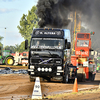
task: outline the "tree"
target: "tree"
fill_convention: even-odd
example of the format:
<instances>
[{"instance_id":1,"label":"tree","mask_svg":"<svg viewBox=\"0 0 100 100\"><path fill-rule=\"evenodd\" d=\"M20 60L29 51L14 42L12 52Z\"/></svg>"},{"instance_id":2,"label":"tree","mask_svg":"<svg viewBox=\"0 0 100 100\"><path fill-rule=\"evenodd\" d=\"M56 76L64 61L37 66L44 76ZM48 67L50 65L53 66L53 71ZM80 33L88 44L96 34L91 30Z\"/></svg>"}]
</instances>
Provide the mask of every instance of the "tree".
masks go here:
<instances>
[{"instance_id":1,"label":"tree","mask_svg":"<svg viewBox=\"0 0 100 100\"><path fill-rule=\"evenodd\" d=\"M23 14L23 15L20 21L20 25L17 26L18 30L19 28L19 33L20 33L23 38L24 36L24 39L26 39L30 40L31 36L31 35L33 28L38 28L39 27L38 24L39 19L36 14L36 8L37 10L36 6L33 6L31 10L32 11L28 11L28 15Z\"/></svg>"},{"instance_id":2,"label":"tree","mask_svg":"<svg viewBox=\"0 0 100 100\"><path fill-rule=\"evenodd\" d=\"M3 38L4 37L0 36L0 47L4 48L3 47L3 44L1 42Z\"/></svg>"},{"instance_id":3,"label":"tree","mask_svg":"<svg viewBox=\"0 0 100 100\"><path fill-rule=\"evenodd\" d=\"M19 46L19 51L20 53L25 51L25 41L23 41ZM28 50L27 49L27 51L28 51Z\"/></svg>"},{"instance_id":4,"label":"tree","mask_svg":"<svg viewBox=\"0 0 100 100\"><path fill-rule=\"evenodd\" d=\"M16 46L7 46L6 45L5 50L10 50L11 53L14 53L16 48L14 47Z\"/></svg>"},{"instance_id":5,"label":"tree","mask_svg":"<svg viewBox=\"0 0 100 100\"><path fill-rule=\"evenodd\" d=\"M19 52L20 45L19 44L15 44L15 52Z\"/></svg>"}]
</instances>

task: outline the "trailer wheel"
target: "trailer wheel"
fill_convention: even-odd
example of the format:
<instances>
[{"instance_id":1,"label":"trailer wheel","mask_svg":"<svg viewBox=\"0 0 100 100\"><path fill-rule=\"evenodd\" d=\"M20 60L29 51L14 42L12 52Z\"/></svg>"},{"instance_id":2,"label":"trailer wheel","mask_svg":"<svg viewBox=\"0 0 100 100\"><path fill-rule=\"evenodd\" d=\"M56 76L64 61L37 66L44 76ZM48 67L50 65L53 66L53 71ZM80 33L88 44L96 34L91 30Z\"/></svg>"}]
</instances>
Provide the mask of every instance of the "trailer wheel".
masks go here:
<instances>
[{"instance_id":1,"label":"trailer wheel","mask_svg":"<svg viewBox=\"0 0 100 100\"><path fill-rule=\"evenodd\" d=\"M14 63L14 58L12 57L7 57L5 61L5 64L8 65L13 65Z\"/></svg>"},{"instance_id":2,"label":"trailer wheel","mask_svg":"<svg viewBox=\"0 0 100 100\"><path fill-rule=\"evenodd\" d=\"M63 82L65 83L69 83L68 72L68 67L66 65L63 78Z\"/></svg>"}]
</instances>

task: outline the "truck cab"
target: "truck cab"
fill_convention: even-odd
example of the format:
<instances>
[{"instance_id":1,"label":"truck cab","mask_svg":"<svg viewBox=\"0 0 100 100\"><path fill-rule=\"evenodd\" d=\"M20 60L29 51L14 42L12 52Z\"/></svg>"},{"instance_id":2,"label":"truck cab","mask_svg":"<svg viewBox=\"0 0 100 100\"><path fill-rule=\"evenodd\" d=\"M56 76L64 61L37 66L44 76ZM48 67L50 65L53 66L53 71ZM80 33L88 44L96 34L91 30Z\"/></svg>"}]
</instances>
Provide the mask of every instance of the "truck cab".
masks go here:
<instances>
[{"instance_id":1,"label":"truck cab","mask_svg":"<svg viewBox=\"0 0 100 100\"><path fill-rule=\"evenodd\" d=\"M93 61L93 58L91 58L91 37L91 33L76 33L75 46L75 55L72 55L71 58L71 62L73 65L78 67L77 73L77 77L79 81L84 81L85 79L88 80L94 80L95 76L94 78L95 75L93 71L95 68L94 67L94 60L91 65L90 62L89 64L90 60L89 61L90 57ZM92 68L93 70L91 70Z\"/></svg>"},{"instance_id":2,"label":"truck cab","mask_svg":"<svg viewBox=\"0 0 100 100\"><path fill-rule=\"evenodd\" d=\"M67 29L34 29L31 38L29 52L29 56L28 60L29 64L28 68L28 72L31 78L34 77L41 77L49 81L52 79L50 78L58 80L62 80L66 82L68 81L68 74L69 72L68 65L70 65L70 43L71 45L70 31ZM25 47L27 50L28 45L28 41L26 39L25 43ZM75 68L77 67L72 67Z\"/></svg>"}]
</instances>

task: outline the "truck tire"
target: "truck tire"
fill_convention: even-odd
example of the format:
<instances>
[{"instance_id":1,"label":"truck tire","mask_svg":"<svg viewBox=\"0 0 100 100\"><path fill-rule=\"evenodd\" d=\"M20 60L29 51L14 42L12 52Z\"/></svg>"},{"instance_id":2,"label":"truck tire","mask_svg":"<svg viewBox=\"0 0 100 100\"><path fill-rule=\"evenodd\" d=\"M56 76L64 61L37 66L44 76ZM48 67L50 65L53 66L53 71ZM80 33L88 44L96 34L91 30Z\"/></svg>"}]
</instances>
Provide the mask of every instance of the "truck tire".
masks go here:
<instances>
[{"instance_id":1,"label":"truck tire","mask_svg":"<svg viewBox=\"0 0 100 100\"><path fill-rule=\"evenodd\" d=\"M8 65L13 65L14 63L14 58L10 56L11 57L7 57L5 61L5 64Z\"/></svg>"},{"instance_id":2,"label":"truck tire","mask_svg":"<svg viewBox=\"0 0 100 100\"><path fill-rule=\"evenodd\" d=\"M48 78L47 81L50 82L51 82L51 78Z\"/></svg>"},{"instance_id":3,"label":"truck tire","mask_svg":"<svg viewBox=\"0 0 100 100\"><path fill-rule=\"evenodd\" d=\"M69 79L68 75L69 71L68 73L68 67L66 66L64 71L63 82L65 83L69 83Z\"/></svg>"}]
</instances>

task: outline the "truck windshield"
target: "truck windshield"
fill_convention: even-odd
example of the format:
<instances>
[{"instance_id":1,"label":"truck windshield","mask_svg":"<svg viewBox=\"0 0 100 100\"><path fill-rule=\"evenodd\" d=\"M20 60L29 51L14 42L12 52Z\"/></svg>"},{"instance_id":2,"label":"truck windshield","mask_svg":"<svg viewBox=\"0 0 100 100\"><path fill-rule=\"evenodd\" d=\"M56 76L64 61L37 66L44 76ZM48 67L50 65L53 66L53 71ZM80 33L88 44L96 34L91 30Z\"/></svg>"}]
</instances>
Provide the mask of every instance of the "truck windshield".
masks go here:
<instances>
[{"instance_id":1,"label":"truck windshield","mask_svg":"<svg viewBox=\"0 0 100 100\"><path fill-rule=\"evenodd\" d=\"M63 39L47 38L32 38L31 47L31 48L36 49L36 48L41 49L63 49Z\"/></svg>"},{"instance_id":2,"label":"truck windshield","mask_svg":"<svg viewBox=\"0 0 100 100\"><path fill-rule=\"evenodd\" d=\"M89 40L77 40L77 46L84 47L88 47L89 45Z\"/></svg>"}]
</instances>

